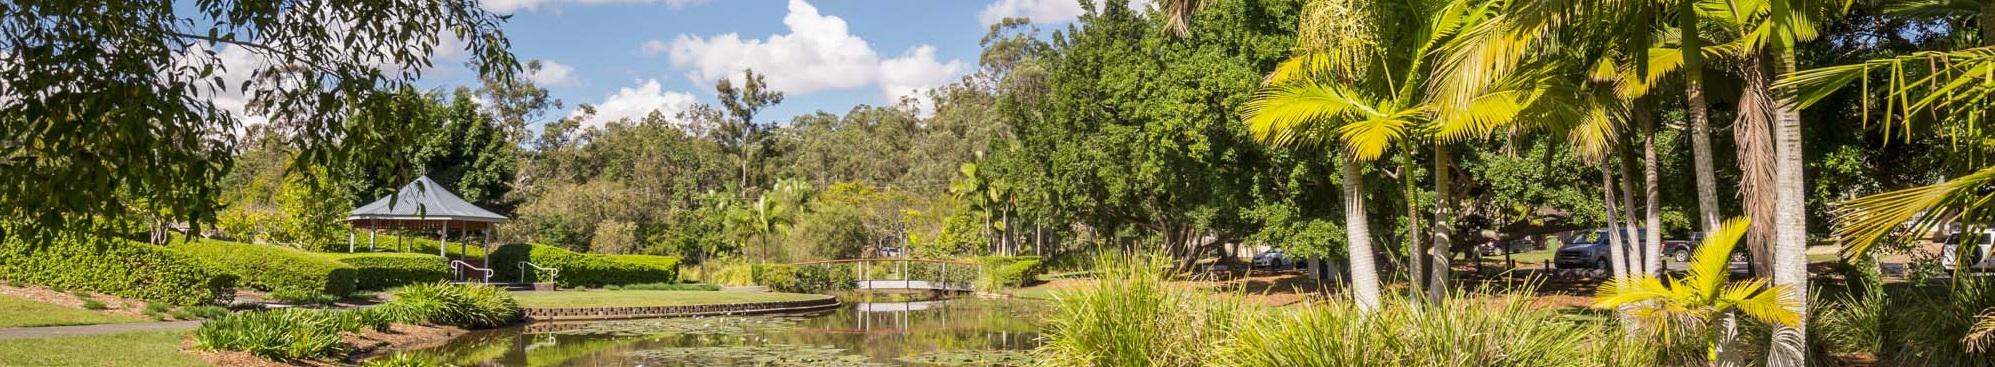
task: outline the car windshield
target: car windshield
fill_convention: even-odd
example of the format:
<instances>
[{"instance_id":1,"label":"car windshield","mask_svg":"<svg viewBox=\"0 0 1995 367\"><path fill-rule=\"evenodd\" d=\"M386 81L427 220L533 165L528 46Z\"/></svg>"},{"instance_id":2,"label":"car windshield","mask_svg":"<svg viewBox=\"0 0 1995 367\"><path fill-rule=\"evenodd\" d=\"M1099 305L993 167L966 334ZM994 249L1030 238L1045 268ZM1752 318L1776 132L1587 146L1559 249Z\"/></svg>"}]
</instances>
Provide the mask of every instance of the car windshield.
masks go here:
<instances>
[{"instance_id":1,"label":"car windshield","mask_svg":"<svg viewBox=\"0 0 1995 367\"><path fill-rule=\"evenodd\" d=\"M1981 240L1978 244L1988 244L1995 243L1995 233L1988 232L1984 232L1979 236ZM1959 233L1955 233L1949 235L1944 242L1947 244L1958 245L1962 243L1962 237Z\"/></svg>"},{"instance_id":2,"label":"car windshield","mask_svg":"<svg viewBox=\"0 0 1995 367\"><path fill-rule=\"evenodd\" d=\"M1600 243L1604 232L1596 231L1590 231L1588 232L1577 233L1566 238L1564 242L1567 244L1589 244Z\"/></svg>"}]
</instances>

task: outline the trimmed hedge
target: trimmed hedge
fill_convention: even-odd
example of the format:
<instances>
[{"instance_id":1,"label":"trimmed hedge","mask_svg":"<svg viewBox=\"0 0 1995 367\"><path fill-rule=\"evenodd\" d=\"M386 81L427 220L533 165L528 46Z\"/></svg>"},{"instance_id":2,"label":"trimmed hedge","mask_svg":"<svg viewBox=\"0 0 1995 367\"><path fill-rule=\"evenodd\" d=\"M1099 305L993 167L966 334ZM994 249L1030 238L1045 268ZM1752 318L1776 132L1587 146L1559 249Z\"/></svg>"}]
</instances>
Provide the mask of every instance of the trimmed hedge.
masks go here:
<instances>
[{"instance_id":1,"label":"trimmed hedge","mask_svg":"<svg viewBox=\"0 0 1995 367\"><path fill-rule=\"evenodd\" d=\"M982 265L982 274L976 285L988 289L1007 287L1023 287L1036 280L1038 275L1044 274L1045 268L1042 259L1036 256L1005 257L1001 256L985 256L972 259Z\"/></svg>"},{"instance_id":2,"label":"trimmed hedge","mask_svg":"<svg viewBox=\"0 0 1995 367\"><path fill-rule=\"evenodd\" d=\"M232 298L237 277L223 270L216 264L163 247L120 239L72 235L65 235L38 245L14 239L0 240L0 279L62 289L83 290L180 305L208 304Z\"/></svg>"},{"instance_id":3,"label":"trimmed hedge","mask_svg":"<svg viewBox=\"0 0 1995 367\"><path fill-rule=\"evenodd\" d=\"M606 285L616 285L678 282L677 268L662 268L648 263L643 264L620 260L606 255L578 253L558 247L527 244L513 244L499 247L491 256L490 266L495 270L495 281L516 281L520 279L518 262L529 261L538 266L559 269L555 282L562 287L600 287ZM540 274L533 274L532 281L541 281Z\"/></svg>"},{"instance_id":4,"label":"trimmed hedge","mask_svg":"<svg viewBox=\"0 0 1995 367\"><path fill-rule=\"evenodd\" d=\"M278 246L249 244L206 239L197 239L192 241L177 242L170 247L174 250L196 256L217 264L226 271L239 277L241 284L265 291L313 292L334 296L346 296L355 290L357 269L316 253Z\"/></svg>"},{"instance_id":5,"label":"trimmed hedge","mask_svg":"<svg viewBox=\"0 0 1995 367\"><path fill-rule=\"evenodd\" d=\"M602 255L612 260L627 263L647 266L676 273L681 260L679 257L667 256L643 255Z\"/></svg>"},{"instance_id":6,"label":"trimmed hedge","mask_svg":"<svg viewBox=\"0 0 1995 367\"><path fill-rule=\"evenodd\" d=\"M834 266L798 266L786 264L757 264L752 266L752 277L756 284L768 287L774 291L793 293L816 293L849 290L854 286L854 276L850 271L836 271Z\"/></svg>"},{"instance_id":7,"label":"trimmed hedge","mask_svg":"<svg viewBox=\"0 0 1995 367\"><path fill-rule=\"evenodd\" d=\"M406 285L439 282L449 280L450 270L445 259L435 255L407 253L328 253L323 255L358 269L355 290L383 290ZM503 280L494 275L494 281Z\"/></svg>"}]
</instances>

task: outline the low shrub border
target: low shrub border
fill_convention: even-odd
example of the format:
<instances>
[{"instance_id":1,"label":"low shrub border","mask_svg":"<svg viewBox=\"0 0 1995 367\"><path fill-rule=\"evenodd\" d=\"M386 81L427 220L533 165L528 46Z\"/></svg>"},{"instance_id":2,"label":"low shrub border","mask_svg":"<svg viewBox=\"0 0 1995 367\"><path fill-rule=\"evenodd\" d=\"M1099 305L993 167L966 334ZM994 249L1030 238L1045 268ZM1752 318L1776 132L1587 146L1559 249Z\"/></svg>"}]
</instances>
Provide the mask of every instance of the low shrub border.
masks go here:
<instances>
[{"instance_id":1,"label":"low shrub border","mask_svg":"<svg viewBox=\"0 0 1995 367\"><path fill-rule=\"evenodd\" d=\"M517 264L521 261L529 261L538 266L560 269L554 280L560 287L599 287L607 285L617 285L647 283L669 283L678 281L677 268L661 268L652 263L663 263L664 259L641 259L642 263L634 262L604 255L578 253L557 247L527 244L513 244L499 247L490 258L490 266L495 270L494 281L511 282L521 280L521 275ZM545 281L545 274L529 274L531 282ZM676 265L677 258L666 258Z\"/></svg>"},{"instance_id":2,"label":"low shrub border","mask_svg":"<svg viewBox=\"0 0 1995 367\"><path fill-rule=\"evenodd\" d=\"M751 267L752 278L757 285L762 285L779 292L798 293L818 293L849 290L854 286L855 277L850 271L843 271L836 265L812 265L800 266L785 264L757 264Z\"/></svg>"},{"instance_id":3,"label":"low shrub border","mask_svg":"<svg viewBox=\"0 0 1995 367\"><path fill-rule=\"evenodd\" d=\"M233 297L237 278L211 262L162 247L121 239L74 234L63 234L41 243L32 243L16 238L0 239L0 279L58 289L82 290L180 305L210 304Z\"/></svg>"},{"instance_id":4,"label":"low shrub border","mask_svg":"<svg viewBox=\"0 0 1995 367\"><path fill-rule=\"evenodd\" d=\"M1035 281L1037 277L1045 272L1045 267L1041 258L1034 256L1005 257L1001 256L985 256L972 259L983 266L981 275L977 282L977 286L986 290L1007 287L1023 287Z\"/></svg>"},{"instance_id":5,"label":"low shrub border","mask_svg":"<svg viewBox=\"0 0 1995 367\"><path fill-rule=\"evenodd\" d=\"M807 300L741 303L733 304L633 307L561 308L524 308L525 317L529 320L536 321L605 320L643 318L731 315L803 311L835 308L842 304L835 297L825 296L819 298Z\"/></svg>"},{"instance_id":6,"label":"low shrub border","mask_svg":"<svg viewBox=\"0 0 1995 367\"><path fill-rule=\"evenodd\" d=\"M446 260L439 256L427 254L401 253L329 253L323 255L358 269L355 290L382 290L406 285L444 281L449 279L450 273Z\"/></svg>"},{"instance_id":7,"label":"low shrub border","mask_svg":"<svg viewBox=\"0 0 1995 367\"><path fill-rule=\"evenodd\" d=\"M219 265L225 270L239 277L241 284L265 291L313 292L337 297L352 294L358 269L318 254L285 247L231 242L209 239L194 239L187 241L179 241L171 245L171 249L199 257Z\"/></svg>"}]
</instances>

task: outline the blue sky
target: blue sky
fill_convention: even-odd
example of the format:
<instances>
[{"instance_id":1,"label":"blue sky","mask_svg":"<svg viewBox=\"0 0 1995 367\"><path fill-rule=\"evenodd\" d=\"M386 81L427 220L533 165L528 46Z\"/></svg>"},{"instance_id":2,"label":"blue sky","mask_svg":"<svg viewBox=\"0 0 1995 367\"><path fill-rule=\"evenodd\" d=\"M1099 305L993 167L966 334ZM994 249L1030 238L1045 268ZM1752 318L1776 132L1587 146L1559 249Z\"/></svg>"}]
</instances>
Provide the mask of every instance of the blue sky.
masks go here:
<instances>
[{"instance_id":1,"label":"blue sky","mask_svg":"<svg viewBox=\"0 0 1995 367\"><path fill-rule=\"evenodd\" d=\"M485 0L481 5L494 12L514 14L505 29L520 60L544 60L550 68L530 76L569 106L585 103L598 106L602 116L590 123L662 110L670 114L694 103L714 103L712 84L720 77L737 77L741 68L754 68L788 96L783 104L766 110L758 120L788 121L792 116L821 110L841 114L856 104L888 105L899 96L951 82L974 70L981 37L996 18L1023 15L1048 28L1070 22L1081 9L1076 0ZM470 85L476 79L446 56L422 83L440 87ZM568 116L569 111L560 111L549 118Z\"/></svg>"}]
</instances>

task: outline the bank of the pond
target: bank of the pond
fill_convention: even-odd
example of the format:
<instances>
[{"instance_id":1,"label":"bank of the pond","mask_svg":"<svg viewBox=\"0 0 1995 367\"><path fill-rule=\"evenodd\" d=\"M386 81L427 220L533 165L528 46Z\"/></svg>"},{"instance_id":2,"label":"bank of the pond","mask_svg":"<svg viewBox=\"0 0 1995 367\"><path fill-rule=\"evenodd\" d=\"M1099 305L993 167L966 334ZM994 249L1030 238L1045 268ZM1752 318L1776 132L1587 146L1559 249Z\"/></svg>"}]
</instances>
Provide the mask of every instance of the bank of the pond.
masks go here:
<instances>
[{"instance_id":1,"label":"bank of the pond","mask_svg":"<svg viewBox=\"0 0 1995 367\"><path fill-rule=\"evenodd\" d=\"M788 312L803 312L835 308L841 304L835 297L813 294L703 291L634 290L598 290L588 291L514 292L514 297L522 308L527 319L533 321L565 321L725 315Z\"/></svg>"}]
</instances>

